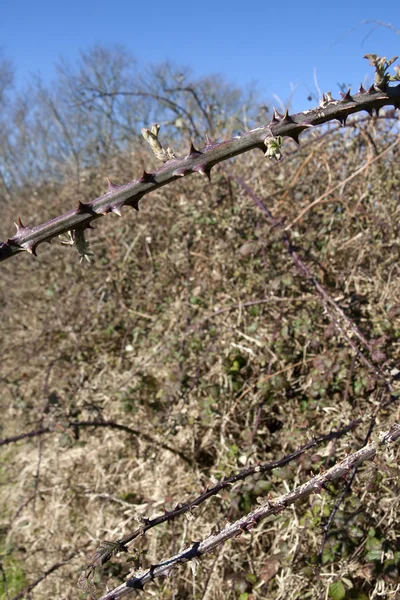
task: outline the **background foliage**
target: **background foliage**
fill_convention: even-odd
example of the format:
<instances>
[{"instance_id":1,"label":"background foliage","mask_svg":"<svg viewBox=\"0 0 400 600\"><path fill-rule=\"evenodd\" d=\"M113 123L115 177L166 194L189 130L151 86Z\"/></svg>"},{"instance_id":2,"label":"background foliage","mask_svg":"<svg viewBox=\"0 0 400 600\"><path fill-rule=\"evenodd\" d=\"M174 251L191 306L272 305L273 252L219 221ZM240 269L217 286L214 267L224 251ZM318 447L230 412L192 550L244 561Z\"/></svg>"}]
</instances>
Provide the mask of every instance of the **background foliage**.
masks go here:
<instances>
[{"instance_id":1,"label":"background foliage","mask_svg":"<svg viewBox=\"0 0 400 600\"><path fill-rule=\"evenodd\" d=\"M27 255L3 265L1 287L3 350L0 368L3 385L1 438L47 426L52 432L3 447L0 467L2 592L10 599L54 564L67 561L30 593L33 599L99 596L105 587L123 582L132 568L146 567L241 516L257 503L257 498L284 493L361 445L385 390L332 323L315 291L300 275L283 246L281 232L268 223L223 167L216 167L211 184L196 176L154 192L141 206L140 213L104 219L90 238L95 263L81 266L72 251L54 244L42 250L36 262ZM80 65L60 64L58 80L47 90L38 82L11 103L12 67L4 60L0 71L2 112L0 166L4 232L20 213L27 222L52 216L103 192L105 175L119 182L128 181L154 160L137 135L141 126L160 121L167 140L178 147L206 131L221 138L265 121L266 106L254 96L212 76L197 82L187 70L164 63L144 73L124 50L97 47L82 56ZM336 124L306 135L300 149L287 140L282 162L262 161L256 152L237 158L227 166L256 190L272 211L288 227L307 264L347 314L371 340L371 359L384 370L392 370L399 360L399 158L398 117L389 111L379 118L353 117L344 130ZM364 466L337 512L321 554L322 529L344 486L339 483L252 530L251 535L229 544L197 565L197 574L185 567L149 590L161 598L355 598L393 597L399 586L398 448L391 456L391 463ZM142 521L193 496L215 480L256 462L277 459L304 444L311 436L326 433L361 416L364 422L350 435L315 450L267 477L254 476L205 503L190 515L149 531L131 549L95 571L96 592L78 591L76 582L85 565L84 553L93 552L100 542L120 538ZM108 421L131 427L135 435L110 427L70 428L70 421ZM399 418L399 406L393 403L375 416L380 428ZM362 165L359 175L346 181Z\"/></svg>"}]
</instances>

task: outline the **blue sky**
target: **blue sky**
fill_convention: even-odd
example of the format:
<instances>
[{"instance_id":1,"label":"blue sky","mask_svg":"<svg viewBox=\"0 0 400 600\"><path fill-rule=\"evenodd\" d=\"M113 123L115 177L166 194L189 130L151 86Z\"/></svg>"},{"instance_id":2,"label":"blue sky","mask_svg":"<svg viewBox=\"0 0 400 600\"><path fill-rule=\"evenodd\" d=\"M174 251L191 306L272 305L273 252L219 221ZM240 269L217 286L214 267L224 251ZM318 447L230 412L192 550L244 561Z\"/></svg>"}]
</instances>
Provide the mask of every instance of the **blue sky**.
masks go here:
<instances>
[{"instance_id":1,"label":"blue sky","mask_svg":"<svg viewBox=\"0 0 400 600\"><path fill-rule=\"evenodd\" d=\"M84 50L97 43L125 45L142 63L163 61L168 58L179 64L191 66L196 74L223 73L233 82L243 85L256 81L267 102L275 94L285 102L291 93L291 85L296 88L292 103L293 109L300 110L311 107L306 98L310 92L315 92L314 71L321 91L338 92L337 83L358 85L364 78L372 75L372 70L362 55L372 52L389 57L400 53L400 35L383 27L375 29L373 24L362 24L362 20L379 20L400 29L399 1L387 0L381 4L367 0L363 2L337 1L280 2L201 0L188 2L170 0L122 1L104 2L100 0L57 2L53 0L5 0L0 21L0 44L4 55L13 60L17 73L17 84L22 85L32 75L39 74L48 82L54 74L54 65L61 56L72 61ZM276 98L273 103L278 107Z\"/></svg>"}]
</instances>

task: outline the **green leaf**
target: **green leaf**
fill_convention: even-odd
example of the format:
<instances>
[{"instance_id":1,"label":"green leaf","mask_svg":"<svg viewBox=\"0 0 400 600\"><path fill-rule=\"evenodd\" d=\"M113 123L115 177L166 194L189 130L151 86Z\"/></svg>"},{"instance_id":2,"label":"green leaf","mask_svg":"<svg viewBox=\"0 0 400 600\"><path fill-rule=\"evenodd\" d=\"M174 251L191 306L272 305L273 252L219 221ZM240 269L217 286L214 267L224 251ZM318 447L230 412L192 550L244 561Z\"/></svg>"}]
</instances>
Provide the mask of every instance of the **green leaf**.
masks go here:
<instances>
[{"instance_id":1,"label":"green leaf","mask_svg":"<svg viewBox=\"0 0 400 600\"><path fill-rule=\"evenodd\" d=\"M366 543L366 547L367 551L371 551L375 550L381 552L382 545L382 541L374 537L369 537Z\"/></svg>"},{"instance_id":2,"label":"green leaf","mask_svg":"<svg viewBox=\"0 0 400 600\"><path fill-rule=\"evenodd\" d=\"M334 556L332 552L330 550L324 549L322 555L322 564L325 565L325 564L334 560Z\"/></svg>"},{"instance_id":3,"label":"green leaf","mask_svg":"<svg viewBox=\"0 0 400 600\"><path fill-rule=\"evenodd\" d=\"M380 549L375 549L368 552L367 552L366 556L367 560L372 561L379 561L381 560L382 552Z\"/></svg>"},{"instance_id":4,"label":"green leaf","mask_svg":"<svg viewBox=\"0 0 400 600\"><path fill-rule=\"evenodd\" d=\"M342 582L341 581L337 581L330 584L329 589L329 597L333 599L334 600L342 600L344 599L346 595L346 591L344 586Z\"/></svg>"}]
</instances>

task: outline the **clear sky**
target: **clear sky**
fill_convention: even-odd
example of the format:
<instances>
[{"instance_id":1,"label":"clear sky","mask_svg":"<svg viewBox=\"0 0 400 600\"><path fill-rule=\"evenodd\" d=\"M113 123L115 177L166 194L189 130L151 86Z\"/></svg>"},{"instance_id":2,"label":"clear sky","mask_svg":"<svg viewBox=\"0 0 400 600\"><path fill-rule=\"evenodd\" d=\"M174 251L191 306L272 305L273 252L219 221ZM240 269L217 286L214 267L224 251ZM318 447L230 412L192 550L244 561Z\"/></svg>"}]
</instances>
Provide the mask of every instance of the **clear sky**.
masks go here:
<instances>
[{"instance_id":1,"label":"clear sky","mask_svg":"<svg viewBox=\"0 0 400 600\"><path fill-rule=\"evenodd\" d=\"M52 78L54 65L61 56L72 61L84 50L97 43L125 45L142 62L160 62L168 58L179 64L192 66L196 74L222 73L231 80L242 85L256 81L267 101L275 94L285 102L291 93L291 85L296 87L292 106L297 110L309 108L308 93L315 92L314 71L321 91L338 92L338 83L357 85L373 72L362 55L370 52L389 57L400 53L400 35L383 27L375 28L375 24L361 24L365 20L380 20L400 30L400 4L398 0L386 0L380 4L371 0L355 1L276 1L177 0L116 0L105 2L101 0L70 0L62 2L53 0L3 0L0 22L0 44L4 55L13 61L17 71L17 84L23 84L33 74L40 74L48 82Z\"/></svg>"}]
</instances>

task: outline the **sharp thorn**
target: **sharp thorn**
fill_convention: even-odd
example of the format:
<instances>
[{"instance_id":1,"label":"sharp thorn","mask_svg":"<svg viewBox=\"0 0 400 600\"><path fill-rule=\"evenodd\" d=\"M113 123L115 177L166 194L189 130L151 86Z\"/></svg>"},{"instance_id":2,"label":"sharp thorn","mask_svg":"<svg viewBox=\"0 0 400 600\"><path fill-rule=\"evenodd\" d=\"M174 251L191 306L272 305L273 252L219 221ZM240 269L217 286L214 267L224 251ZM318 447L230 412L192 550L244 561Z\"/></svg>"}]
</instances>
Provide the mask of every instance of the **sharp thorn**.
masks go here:
<instances>
[{"instance_id":1,"label":"sharp thorn","mask_svg":"<svg viewBox=\"0 0 400 600\"><path fill-rule=\"evenodd\" d=\"M282 121L286 121L284 122L289 123L293 122L293 120L289 114L288 110L287 108L282 118Z\"/></svg>"},{"instance_id":2,"label":"sharp thorn","mask_svg":"<svg viewBox=\"0 0 400 600\"><path fill-rule=\"evenodd\" d=\"M353 99L350 92L350 88L346 93L347 94L340 93L342 97L341 103L342 102L344 103L353 101Z\"/></svg>"},{"instance_id":3,"label":"sharp thorn","mask_svg":"<svg viewBox=\"0 0 400 600\"><path fill-rule=\"evenodd\" d=\"M104 216L110 213L111 211L112 210L110 206L99 210L97 214L103 215Z\"/></svg>"},{"instance_id":4,"label":"sharp thorn","mask_svg":"<svg viewBox=\"0 0 400 600\"><path fill-rule=\"evenodd\" d=\"M357 93L360 94L364 94L365 92L365 90L362 84L361 83Z\"/></svg>"},{"instance_id":5,"label":"sharp thorn","mask_svg":"<svg viewBox=\"0 0 400 600\"><path fill-rule=\"evenodd\" d=\"M142 197L141 195L139 198L133 199L127 202L126 205L129 206L130 206L135 210L139 212L139 203Z\"/></svg>"},{"instance_id":6,"label":"sharp thorn","mask_svg":"<svg viewBox=\"0 0 400 600\"><path fill-rule=\"evenodd\" d=\"M294 132L290 134L288 134L288 137L292 137L290 138L298 145L300 145L299 136L301 132Z\"/></svg>"},{"instance_id":7,"label":"sharp thorn","mask_svg":"<svg viewBox=\"0 0 400 600\"><path fill-rule=\"evenodd\" d=\"M190 171L186 168L182 167L173 171L173 176L183 177Z\"/></svg>"},{"instance_id":8,"label":"sharp thorn","mask_svg":"<svg viewBox=\"0 0 400 600\"><path fill-rule=\"evenodd\" d=\"M272 122L278 122L282 119L282 115L274 108L273 109L273 113Z\"/></svg>"},{"instance_id":9,"label":"sharp thorn","mask_svg":"<svg viewBox=\"0 0 400 600\"><path fill-rule=\"evenodd\" d=\"M201 154L201 152L196 149L193 144L191 141L190 146L188 157L192 157L197 156Z\"/></svg>"},{"instance_id":10,"label":"sharp thorn","mask_svg":"<svg viewBox=\"0 0 400 600\"><path fill-rule=\"evenodd\" d=\"M120 208L117 206L112 206L111 208L111 212L115 213L116 214L121 217L122 215L120 211Z\"/></svg>"},{"instance_id":11,"label":"sharp thorn","mask_svg":"<svg viewBox=\"0 0 400 600\"><path fill-rule=\"evenodd\" d=\"M154 575L154 571L156 567L156 565L150 565L149 570L149 575L152 582L155 578Z\"/></svg>"},{"instance_id":12,"label":"sharp thorn","mask_svg":"<svg viewBox=\"0 0 400 600\"><path fill-rule=\"evenodd\" d=\"M28 246L25 250L34 256L37 257L36 246L32 245L34 246Z\"/></svg>"},{"instance_id":13,"label":"sharp thorn","mask_svg":"<svg viewBox=\"0 0 400 600\"><path fill-rule=\"evenodd\" d=\"M154 181L154 175L151 173L147 173L144 169L142 175L138 180L138 182L141 183L149 183Z\"/></svg>"},{"instance_id":14,"label":"sharp thorn","mask_svg":"<svg viewBox=\"0 0 400 600\"><path fill-rule=\"evenodd\" d=\"M210 145L214 144L213 143L213 142L210 138L207 132L206 134L206 140L207 146Z\"/></svg>"},{"instance_id":15,"label":"sharp thorn","mask_svg":"<svg viewBox=\"0 0 400 600\"><path fill-rule=\"evenodd\" d=\"M108 193L115 190L119 189L121 186L112 182L108 177L106 177L107 181L107 193Z\"/></svg>"},{"instance_id":16,"label":"sharp thorn","mask_svg":"<svg viewBox=\"0 0 400 600\"><path fill-rule=\"evenodd\" d=\"M26 229L27 229L23 224L20 218L21 217L18 217L18 221L13 223L15 225L17 230L17 234L21 232Z\"/></svg>"},{"instance_id":17,"label":"sharp thorn","mask_svg":"<svg viewBox=\"0 0 400 600\"><path fill-rule=\"evenodd\" d=\"M197 172L204 176L206 176L209 180L211 183L211 177L210 170L212 169L206 169L205 166L200 164L201 165L196 165L192 170L193 172Z\"/></svg>"},{"instance_id":18,"label":"sharp thorn","mask_svg":"<svg viewBox=\"0 0 400 600\"><path fill-rule=\"evenodd\" d=\"M8 246L12 246L20 248L22 248L22 247L19 243L15 241L13 237L11 238L7 238L4 243L5 244Z\"/></svg>"},{"instance_id":19,"label":"sharp thorn","mask_svg":"<svg viewBox=\"0 0 400 600\"><path fill-rule=\"evenodd\" d=\"M77 214L91 214L94 212L91 204L85 204L80 201L79 200L77 210Z\"/></svg>"},{"instance_id":20,"label":"sharp thorn","mask_svg":"<svg viewBox=\"0 0 400 600\"><path fill-rule=\"evenodd\" d=\"M375 87L373 83L368 89L367 92L370 96L371 95L375 93L376 93Z\"/></svg>"},{"instance_id":21,"label":"sharp thorn","mask_svg":"<svg viewBox=\"0 0 400 600\"><path fill-rule=\"evenodd\" d=\"M142 591L144 590L143 583L139 580L135 582L134 588L138 590Z\"/></svg>"}]
</instances>

